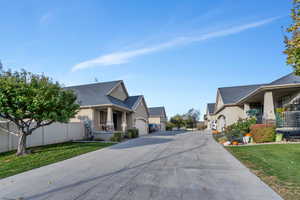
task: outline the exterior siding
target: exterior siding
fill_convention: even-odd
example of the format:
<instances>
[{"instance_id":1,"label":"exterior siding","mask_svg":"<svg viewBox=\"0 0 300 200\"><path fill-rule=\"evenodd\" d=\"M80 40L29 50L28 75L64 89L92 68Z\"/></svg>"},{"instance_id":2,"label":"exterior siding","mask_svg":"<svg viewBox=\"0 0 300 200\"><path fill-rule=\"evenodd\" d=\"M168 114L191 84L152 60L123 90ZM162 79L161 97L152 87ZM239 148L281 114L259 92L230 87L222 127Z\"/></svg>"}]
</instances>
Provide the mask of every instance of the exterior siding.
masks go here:
<instances>
[{"instance_id":1,"label":"exterior siding","mask_svg":"<svg viewBox=\"0 0 300 200\"><path fill-rule=\"evenodd\" d=\"M148 115L147 108L143 101L141 101L137 107L135 111L135 117L138 118L142 118L146 121L148 122L148 117L149 117Z\"/></svg>"},{"instance_id":2,"label":"exterior siding","mask_svg":"<svg viewBox=\"0 0 300 200\"><path fill-rule=\"evenodd\" d=\"M229 106L231 107L226 107L221 111L215 115L215 119L217 119L217 120L222 116L226 117L225 118L226 126L228 126L234 123L240 119L241 118L245 118L245 116L243 108L238 106ZM221 131L219 126L216 128L220 131Z\"/></svg>"},{"instance_id":3,"label":"exterior siding","mask_svg":"<svg viewBox=\"0 0 300 200\"><path fill-rule=\"evenodd\" d=\"M143 121L144 123L145 128L138 129L140 130L140 134L143 135L148 134L148 121L149 123L148 116L147 108L143 101L141 101L137 107L134 114L133 113L134 121L134 127L138 128L139 125L140 127L142 123L140 122ZM141 132L144 130L146 130L146 132Z\"/></svg>"},{"instance_id":4,"label":"exterior siding","mask_svg":"<svg viewBox=\"0 0 300 200\"><path fill-rule=\"evenodd\" d=\"M75 117L70 119L70 122L81 122L85 120L93 120L94 118L94 112L92 108L80 108L79 112L77 113Z\"/></svg>"},{"instance_id":5,"label":"exterior siding","mask_svg":"<svg viewBox=\"0 0 300 200\"><path fill-rule=\"evenodd\" d=\"M126 99L127 99L128 96L127 96L126 92L125 92L123 87L121 83L118 87L113 90L110 94L110 96L114 97L123 101Z\"/></svg>"},{"instance_id":6,"label":"exterior siding","mask_svg":"<svg viewBox=\"0 0 300 200\"><path fill-rule=\"evenodd\" d=\"M161 118L159 117L150 117L149 120L149 124L160 124L161 122Z\"/></svg>"}]
</instances>

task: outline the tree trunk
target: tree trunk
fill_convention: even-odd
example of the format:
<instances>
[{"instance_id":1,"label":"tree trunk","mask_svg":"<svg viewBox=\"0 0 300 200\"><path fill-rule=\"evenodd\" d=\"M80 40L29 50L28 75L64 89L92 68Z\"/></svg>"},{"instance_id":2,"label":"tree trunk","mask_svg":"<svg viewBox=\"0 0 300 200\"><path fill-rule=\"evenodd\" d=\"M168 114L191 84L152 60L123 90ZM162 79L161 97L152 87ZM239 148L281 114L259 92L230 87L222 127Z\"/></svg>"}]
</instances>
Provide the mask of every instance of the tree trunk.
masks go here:
<instances>
[{"instance_id":1,"label":"tree trunk","mask_svg":"<svg viewBox=\"0 0 300 200\"><path fill-rule=\"evenodd\" d=\"M26 150L26 137L27 137L25 133L21 133L19 137L18 146L16 155L19 156L25 155L27 153Z\"/></svg>"}]
</instances>

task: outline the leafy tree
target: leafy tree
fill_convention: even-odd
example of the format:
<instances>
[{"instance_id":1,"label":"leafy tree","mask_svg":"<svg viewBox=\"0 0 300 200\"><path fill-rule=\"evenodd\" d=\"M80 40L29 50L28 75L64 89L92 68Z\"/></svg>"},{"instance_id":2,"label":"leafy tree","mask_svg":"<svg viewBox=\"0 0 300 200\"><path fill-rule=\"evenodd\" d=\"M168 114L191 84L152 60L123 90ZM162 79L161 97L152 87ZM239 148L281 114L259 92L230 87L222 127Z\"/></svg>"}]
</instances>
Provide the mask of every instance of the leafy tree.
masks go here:
<instances>
[{"instance_id":1,"label":"leafy tree","mask_svg":"<svg viewBox=\"0 0 300 200\"><path fill-rule=\"evenodd\" d=\"M293 0L293 7L291 11L291 17L293 21L293 24L292 24L288 27L286 31L290 34L290 37L286 36L285 35L285 40L286 48L284 52L287 56L287 64L293 67L296 75L300 75L300 30L299 32L300 24L300 0Z\"/></svg>"},{"instance_id":2,"label":"leafy tree","mask_svg":"<svg viewBox=\"0 0 300 200\"><path fill-rule=\"evenodd\" d=\"M33 74L24 70L12 72L10 70L6 71L2 69L0 73L0 117L13 122L18 128L18 133L9 133L17 135L19 139L17 151L17 155L22 155L26 154L26 137L32 134L37 129L40 127L49 125L54 122L68 123L69 119L75 116L79 108L79 105L75 103L76 97L73 92L64 90L59 84L54 82L46 76L42 75Z\"/></svg>"},{"instance_id":3,"label":"leafy tree","mask_svg":"<svg viewBox=\"0 0 300 200\"><path fill-rule=\"evenodd\" d=\"M176 126L178 128L180 128L184 126L185 124L182 116L178 114L174 116L170 119L170 122Z\"/></svg>"},{"instance_id":4,"label":"leafy tree","mask_svg":"<svg viewBox=\"0 0 300 200\"><path fill-rule=\"evenodd\" d=\"M184 119L185 123L188 128L195 128L197 125L197 123L200 119L200 115L201 115L200 111L197 110L193 108L189 110L188 111L184 116Z\"/></svg>"}]
</instances>

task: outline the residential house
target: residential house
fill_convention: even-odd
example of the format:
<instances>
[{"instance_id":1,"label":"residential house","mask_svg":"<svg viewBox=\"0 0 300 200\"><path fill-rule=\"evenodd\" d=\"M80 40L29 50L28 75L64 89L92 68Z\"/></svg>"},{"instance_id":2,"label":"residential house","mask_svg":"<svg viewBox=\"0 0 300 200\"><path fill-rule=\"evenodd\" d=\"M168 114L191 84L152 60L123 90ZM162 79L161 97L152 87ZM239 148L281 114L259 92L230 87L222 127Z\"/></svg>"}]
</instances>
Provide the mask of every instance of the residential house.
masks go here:
<instances>
[{"instance_id":1,"label":"residential house","mask_svg":"<svg viewBox=\"0 0 300 200\"><path fill-rule=\"evenodd\" d=\"M167 117L166 112L164 107L150 107L149 110L149 124L155 124L159 126L160 131L166 131Z\"/></svg>"},{"instance_id":2,"label":"residential house","mask_svg":"<svg viewBox=\"0 0 300 200\"><path fill-rule=\"evenodd\" d=\"M256 118L257 118L259 123L273 123L276 119L276 108L282 108L289 104L294 103L299 104L300 92L300 77L291 73L276 80L270 83L266 84L246 85L242 86L226 87L218 88L217 93L216 102L213 109L210 107L206 116L206 123L210 123L213 119L216 123L216 129L220 131L224 129L225 127L234 123L240 119L244 119L248 117L248 112L250 109L254 109L258 111Z\"/></svg>"},{"instance_id":3,"label":"residential house","mask_svg":"<svg viewBox=\"0 0 300 200\"><path fill-rule=\"evenodd\" d=\"M103 82L91 84L66 87L65 89L74 91L77 96L77 101L80 105L80 109L77 115L70 122L89 121L93 133L111 133L115 131L125 131L130 128L138 128L140 135L148 134L148 124L149 112L144 98L142 95L136 96L129 96L127 90L123 81L119 80L120 81Z\"/></svg>"},{"instance_id":4,"label":"residential house","mask_svg":"<svg viewBox=\"0 0 300 200\"><path fill-rule=\"evenodd\" d=\"M215 123L216 121L214 117L215 105L215 103L208 103L206 109L206 114L204 116L204 123L207 127L209 129L215 129L216 127L216 123Z\"/></svg>"}]
</instances>

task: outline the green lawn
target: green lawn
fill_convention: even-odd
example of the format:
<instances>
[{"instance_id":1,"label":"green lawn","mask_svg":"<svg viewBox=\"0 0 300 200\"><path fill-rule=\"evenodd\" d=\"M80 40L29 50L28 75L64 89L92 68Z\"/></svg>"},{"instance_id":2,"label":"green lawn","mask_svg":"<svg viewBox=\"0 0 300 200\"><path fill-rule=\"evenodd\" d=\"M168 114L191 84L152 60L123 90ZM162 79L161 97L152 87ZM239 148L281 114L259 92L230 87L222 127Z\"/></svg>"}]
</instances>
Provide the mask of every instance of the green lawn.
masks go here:
<instances>
[{"instance_id":1,"label":"green lawn","mask_svg":"<svg viewBox=\"0 0 300 200\"><path fill-rule=\"evenodd\" d=\"M114 143L101 143L97 142L89 143L76 143L69 142L65 143L43 146L30 148L32 152L31 154L21 157L16 157L14 151L12 152L0 153L0 179L6 177L14 175L23 172L36 168L51 164L60 161L77 156L82 154L100 149L106 147L110 146Z\"/></svg>"},{"instance_id":2,"label":"green lawn","mask_svg":"<svg viewBox=\"0 0 300 200\"><path fill-rule=\"evenodd\" d=\"M257 145L253 146L233 147L227 147L228 150L249 168L266 183L272 187L276 191L285 199L288 200L300 199L300 144L276 144L272 145Z\"/></svg>"}]
</instances>

